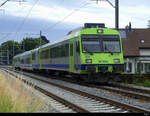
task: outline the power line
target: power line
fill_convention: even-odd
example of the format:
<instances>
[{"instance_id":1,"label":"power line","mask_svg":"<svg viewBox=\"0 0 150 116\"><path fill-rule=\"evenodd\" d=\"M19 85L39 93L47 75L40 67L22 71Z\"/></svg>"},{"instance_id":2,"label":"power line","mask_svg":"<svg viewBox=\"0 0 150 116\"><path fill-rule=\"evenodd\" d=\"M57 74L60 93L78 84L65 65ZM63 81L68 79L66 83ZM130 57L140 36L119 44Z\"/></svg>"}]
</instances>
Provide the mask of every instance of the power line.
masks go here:
<instances>
[{"instance_id":1,"label":"power line","mask_svg":"<svg viewBox=\"0 0 150 116\"><path fill-rule=\"evenodd\" d=\"M11 0L7 0L1 4L0 7L7 3L7 2Z\"/></svg>"},{"instance_id":2,"label":"power line","mask_svg":"<svg viewBox=\"0 0 150 116\"><path fill-rule=\"evenodd\" d=\"M14 33L9 34L11 33L7 33L7 34L4 38L3 37L0 41L5 39L6 41L7 39L11 34L16 34ZM12 2L25 2L25 0L16 0L18 1L7 0L7 1ZM16 25L17 24L13 24L13 30L14 28ZM22 10L22 8L20 9L21 8L17 9L18 11ZM3 4L3 6L5 2L6 3L6 0ZM0 10L1 10L1 9L0 8Z\"/></svg>"},{"instance_id":3,"label":"power line","mask_svg":"<svg viewBox=\"0 0 150 116\"><path fill-rule=\"evenodd\" d=\"M66 16L62 19L57 22L49 27L45 29L42 30L48 30L53 28L58 24L65 20L66 19L74 13L78 11L82 8L91 3L85 3L85 4L78 8L73 10L73 11Z\"/></svg>"},{"instance_id":4,"label":"power line","mask_svg":"<svg viewBox=\"0 0 150 116\"><path fill-rule=\"evenodd\" d=\"M29 16L31 12L34 7L38 2L40 0L36 0L36 1L29 10L27 14L20 25L16 32L15 36L17 36L18 32L20 32L22 27L23 27L24 24L26 20Z\"/></svg>"}]
</instances>

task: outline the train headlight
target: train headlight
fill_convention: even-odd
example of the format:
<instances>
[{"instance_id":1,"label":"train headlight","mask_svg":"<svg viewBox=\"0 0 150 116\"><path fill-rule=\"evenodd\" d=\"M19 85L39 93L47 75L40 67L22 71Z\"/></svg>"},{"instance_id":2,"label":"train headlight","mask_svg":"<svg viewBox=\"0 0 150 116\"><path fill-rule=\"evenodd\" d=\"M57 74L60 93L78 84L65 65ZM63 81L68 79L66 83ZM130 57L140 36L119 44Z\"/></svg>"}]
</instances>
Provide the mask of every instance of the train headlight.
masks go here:
<instances>
[{"instance_id":1,"label":"train headlight","mask_svg":"<svg viewBox=\"0 0 150 116\"><path fill-rule=\"evenodd\" d=\"M92 59L86 59L86 63L92 63Z\"/></svg>"},{"instance_id":2,"label":"train headlight","mask_svg":"<svg viewBox=\"0 0 150 116\"><path fill-rule=\"evenodd\" d=\"M101 29L97 29L97 33L103 33L103 30Z\"/></svg>"},{"instance_id":3,"label":"train headlight","mask_svg":"<svg viewBox=\"0 0 150 116\"><path fill-rule=\"evenodd\" d=\"M115 64L116 63L120 63L120 59L114 59Z\"/></svg>"}]
</instances>

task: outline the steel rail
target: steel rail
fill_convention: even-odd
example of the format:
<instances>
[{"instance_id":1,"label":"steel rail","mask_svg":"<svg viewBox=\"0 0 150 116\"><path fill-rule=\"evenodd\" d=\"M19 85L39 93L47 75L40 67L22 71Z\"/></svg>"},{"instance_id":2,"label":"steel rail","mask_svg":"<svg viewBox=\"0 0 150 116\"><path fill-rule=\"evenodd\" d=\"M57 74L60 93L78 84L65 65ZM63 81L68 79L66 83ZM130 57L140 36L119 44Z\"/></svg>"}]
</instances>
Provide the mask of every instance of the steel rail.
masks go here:
<instances>
[{"instance_id":1,"label":"steel rail","mask_svg":"<svg viewBox=\"0 0 150 116\"><path fill-rule=\"evenodd\" d=\"M57 96L50 92L36 85L34 85L28 81L24 79L21 79L23 82L28 84L29 85L33 85L35 89L40 91L42 93L54 99L55 99L55 100L60 102L66 106L70 107L72 109L77 112L82 113L89 113L89 111L87 111L87 110L80 107L74 104L73 104L70 102L58 96ZM18 78L17 75L14 74L6 70L5 69L6 72L16 77L17 78Z\"/></svg>"},{"instance_id":2,"label":"steel rail","mask_svg":"<svg viewBox=\"0 0 150 116\"><path fill-rule=\"evenodd\" d=\"M132 105L131 104L121 103L117 101L106 98L100 97L95 95L89 94L89 93L74 89L64 86L56 84L57 83L48 82L42 79L38 79L34 74L34 76L30 74L24 73L22 74L33 78L44 82L58 87L62 88L75 93L85 96L87 96L87 97L95 99L99 101L105 101L105 102L115 106L118 107L119 107L126 110L130 110L132 112L139 112L143 113L146 112L150 112L150 110L143 108Z\"/></svg>"}]
</instances>

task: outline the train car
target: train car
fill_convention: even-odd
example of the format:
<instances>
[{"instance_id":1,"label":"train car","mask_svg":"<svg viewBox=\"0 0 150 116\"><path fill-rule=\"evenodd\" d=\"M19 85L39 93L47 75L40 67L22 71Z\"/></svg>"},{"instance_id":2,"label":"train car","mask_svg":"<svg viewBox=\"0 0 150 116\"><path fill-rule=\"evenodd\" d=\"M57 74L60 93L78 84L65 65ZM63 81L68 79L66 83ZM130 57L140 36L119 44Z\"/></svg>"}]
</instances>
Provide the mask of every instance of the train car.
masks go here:
<instances>
[{"instance_id":1,"label":"train car","mask_svg":"<svg viewBox=\"0 0 150 116\"><path fill-rule=\"evenodd\" d=\"M31 55L31 51L28 51L21 54L17 54L19 55L14 56L13 61L13 65L15 68L16 69L21 69L32 70L32 66L31 57L32 59Z\"/></svg>"},{"instance_id":2,"label":"train car","mask_svg":"<svg viewBox=\"0 0 150 116\"><path fill-rule=\"evenodd\" d=\"M87 23L82 27L69 32L64 38L59 41L53 42L54 43L49 43L29 52L28 51L25 55L29 58L30 57L31 62L27 62L29 71L30 70L40 70L51 72L68 73L75 76L85 80L92 81L98 81L102 79L103 80L107 79L107 74L112 74L121 73L124 64L122 46L122 41L118 31L117 30L105 28L105 24ZM15 60L20 56L15 56L14 59ZM104 75L106 76L101 76Z\"/></svg>"}]
</instances>

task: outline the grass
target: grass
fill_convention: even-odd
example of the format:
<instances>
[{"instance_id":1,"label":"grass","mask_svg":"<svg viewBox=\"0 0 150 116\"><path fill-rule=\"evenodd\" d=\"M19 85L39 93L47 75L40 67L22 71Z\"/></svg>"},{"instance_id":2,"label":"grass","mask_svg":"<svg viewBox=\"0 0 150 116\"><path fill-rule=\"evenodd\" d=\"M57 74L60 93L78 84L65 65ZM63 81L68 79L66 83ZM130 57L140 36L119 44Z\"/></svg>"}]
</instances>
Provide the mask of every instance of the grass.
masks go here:
<instances>
[{"instance_id":1,"label":"grass","mask_svg":"<svg viewBox=\"0 0 150 116\"><path fill-rule=\"evenodd\" d=\"M135 75L134 76L132 82L128 83L130 82L127 80L124 81L124 83L126 83L129 84L127 83L136 85L138 86L149 87L150 87L150 80L148 76L140 75L141 74L137 74Z\"/></svg>"},{"instance_id":2,"label":"grass","mask_svg":"<svg viewBox=\"0 0 150 116\"><path fill-rule=\"evenodd\" d=\"M39 112L39 111L42 107L42 100L35 97L31 91L29 91L29 88L34 86L28 86L23 84L23 82L21 82L19 78L9 78L7 77L11 75L4 75L1 71L0 74L0 112L6 113L13 112L24 112L28 113L29 112Z\"/></svg>"},{"instance_id":3,"label":"grass","mask_svg":"<svg viewBox=\"0 0 150 116\"><path fill-rule=\"evenodd\" d=\"M150 87L150 79L144 80L141 81L141 82L137 79L135 80L133 80L133 84L139 86Z\"/></svg>"}]
</instances>

